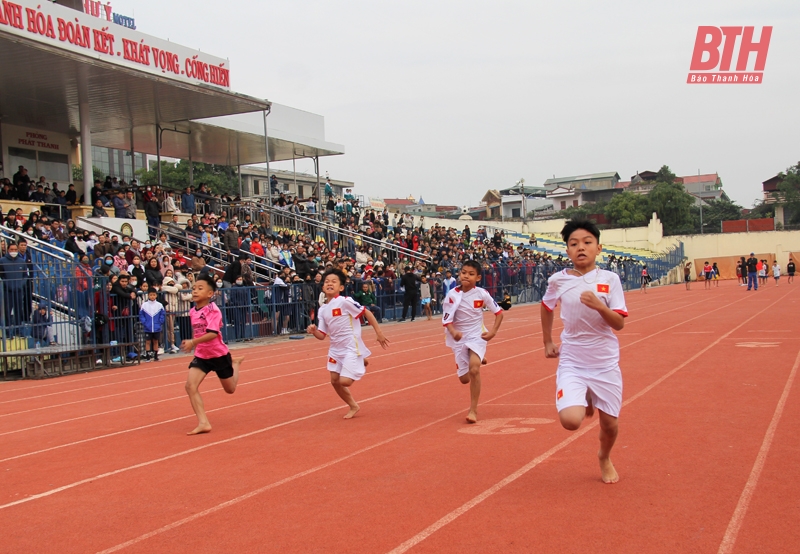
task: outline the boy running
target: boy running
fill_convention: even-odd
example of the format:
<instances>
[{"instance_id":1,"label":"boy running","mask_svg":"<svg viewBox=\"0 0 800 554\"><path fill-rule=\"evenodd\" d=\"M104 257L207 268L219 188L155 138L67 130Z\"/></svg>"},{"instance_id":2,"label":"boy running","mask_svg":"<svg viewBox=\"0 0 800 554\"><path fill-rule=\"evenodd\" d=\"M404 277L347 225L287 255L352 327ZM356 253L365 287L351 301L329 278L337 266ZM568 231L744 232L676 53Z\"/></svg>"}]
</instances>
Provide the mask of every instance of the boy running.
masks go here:
<instances>
[{"instance_id":1,"label":"boy running","mask_svg":"<svg viewBox=\"0 0 800 554\"><path fill-rule=\"evenodd\" d=\"M319 327L312 324L307 327L307 332L320 340L324 340L329 335L331 343L329 348L327 368L330 372L331 384L339 396L350 408L343 419L352 419L360 409L348 388L365 374L365 368L368 363L366 359L371 353L362 340L360 319L363 315L375 330L377 340L385 350L390 342L383 334L374 314L350 298L339 296L344 290L347 277L340 269L329 269L323 277L322 291L326 298L326 303L320 307L318 314Z\"/></svg>"},{"instance_id":2,"label":"boy running","mask_svg":"<svg viewBox=\"0 0 800 554\"><path fill-rule=\"evenodd\" d=\"M596 257L600 253L599 232L595 224L587 221L569 220L562 230L562 236L567 244L567 253L575 269L565 269L549 277L547 290L542 300L541 315L546 358L559 358L556 388L556 405L562 426L569 430L577 430L584 418L593 416L595 407L599 410L600 426L600 448L598 455L603 483L616 483L619 477L610 459L610 454L618 433L618 418L622 402L622 377L619 365L619 343L613 331L623 330L627 309L619 277L614 273L596 267ZM561 317L564 327L561 337L561 349L554 344L552 337L553 311L559 302L562 304Z\"/></svg>"},{"instance_id":3,"label":"boy running","mask_svg":"<svg viewBox=\"0 0 800 554\"><path fill-rule=\"evenodd\" d=\"M470 384L470 409L466 419L469 424L477 423L477 410L481 388L480 365L485 362L487 343L496 335L503 320L503 310L486 290L477 286L482 274L482 267L477 261L469 260L464 262L460 272L460 287L456 287L449 291L442 304L443 314L442 322L446 330L446 343L454 352L457 368L457 375L462 384ZM483 323L483 307L489 308L496 317L491 331L486 330Z\"/></svg>"},{"instance_id":4,"label":"boy running","mask_svg":"<svg viewBox=\"0 0 800 554\"><path fill-rule=\"evenodd\" d=\"M239 369L244 357L233 359L227 347L222 341L221 334L222 315L216 304L212 302L215 292L215 285L212 277L205 273L197 278L192 290L192 300L196 306L190 310L190 318L193 331L193 338L182 341L181 350L188 353L195 349L195 356L189 365L189 373L185 387L198 421L198 427L186 434L193 435L210 432L212 428L206 415L202 398L199 392L199 386L210 371L216 372L223 388L229 395L235 392L239 378Z\"/></svg>"}]
</instances>

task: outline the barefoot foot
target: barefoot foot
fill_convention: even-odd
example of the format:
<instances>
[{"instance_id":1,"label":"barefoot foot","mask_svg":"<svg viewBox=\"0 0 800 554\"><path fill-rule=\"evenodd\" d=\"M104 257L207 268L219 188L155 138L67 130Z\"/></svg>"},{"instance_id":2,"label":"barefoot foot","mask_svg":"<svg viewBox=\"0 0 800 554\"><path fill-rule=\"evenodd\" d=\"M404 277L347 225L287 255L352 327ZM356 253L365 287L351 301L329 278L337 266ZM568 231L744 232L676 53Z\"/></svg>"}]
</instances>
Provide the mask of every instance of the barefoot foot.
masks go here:
<instances>
[{"instance_id":1,"label":"barefoot foot","mask_svg":"<svg viewBox=\"0 0 800 554\"><path fill-rule=\"evenodd\" d=\"M344 419L352 419L360 409L361 408L357 405L355 406L350 408L348 412L344 417Z\"/></svg>"},{"instance_id":2,"label":"barefoot foot","mask_svg":"<svg viewBox=\"0 0 800 554\"><path fill-rule=\"evenodd\" d=\"M600 467L601 471L602 479L604 483L609 484L617 483L619 480L619 476L613 464L609 458L602 458L598 453Z\"/></svg>"},{"instance_id":3,"label":"barefoot foot","mask_svg":"<svg viewBox=\"0 0 800 554\"><path fill-rule=\"evenodd\" d=\"M212 428L208 422L204 424L200 424L192 431L187 433L188 436L202 434L210 432Z\"/></svg>"},{"instance_id":4,"label":"barefoot foot","mask_svg":"<svg viewBox=\"0 0 800 554\"><path fill-rule=\"evenodd\" d=\"M473 424L477 423L477 413L471 410L468 414L466 418L467 423L469 424Z\"/></svg>"}]
</instances>

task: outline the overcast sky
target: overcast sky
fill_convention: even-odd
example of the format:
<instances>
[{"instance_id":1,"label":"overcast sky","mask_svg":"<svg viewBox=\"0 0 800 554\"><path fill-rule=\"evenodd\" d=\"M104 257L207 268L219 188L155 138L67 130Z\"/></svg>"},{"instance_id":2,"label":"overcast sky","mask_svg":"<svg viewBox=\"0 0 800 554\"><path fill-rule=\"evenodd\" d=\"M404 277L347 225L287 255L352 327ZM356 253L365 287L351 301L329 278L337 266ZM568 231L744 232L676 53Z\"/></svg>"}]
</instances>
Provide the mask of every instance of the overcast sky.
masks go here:
<instances>
[{"instance_id":1,"label":"overcast sky","mask_svg":"<svg viewBox=\"0 0 800 554\"><path fill-rule=\"evenodd\" d=\"M800 4L797 0L629 2L431 1L406 0L402 2L247 0L172 2L150 0L112 0L114 12L135 16L137 30L230 59L232 89L325 116L326 140L346 145L346 155L323 160L320 169L333 177L354 181L360 194L378 197L422 196L427 203L477 205L486 190L512 187L521 176L528 185L541 185L547 178L615 170L625 181L638 171L655 170L665 163L678 175L719 172L729 197L748 208L761 194L761 182L800 160ZM764 77L761 85L686 85L698 25L745 25L774 27ZM310 172L313 166L305 161L297 167Z\"/></svg>"}]
</instances>

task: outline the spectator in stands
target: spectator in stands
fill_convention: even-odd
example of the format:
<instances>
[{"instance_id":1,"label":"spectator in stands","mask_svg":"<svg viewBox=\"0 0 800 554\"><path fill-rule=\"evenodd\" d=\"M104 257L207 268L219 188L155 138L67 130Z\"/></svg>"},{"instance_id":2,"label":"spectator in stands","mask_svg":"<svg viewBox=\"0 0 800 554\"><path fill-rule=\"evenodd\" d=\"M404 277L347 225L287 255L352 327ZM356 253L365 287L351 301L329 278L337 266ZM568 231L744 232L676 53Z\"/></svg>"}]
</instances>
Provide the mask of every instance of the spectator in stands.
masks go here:
<instances>
[{"instance_id":1,"label":"spectator in stands","mask_svg":"<svg viewBox=\"0 0 800 554\"><path fill-rule=\"evenodd\" d=\"M114 208L114 218L127 218L128 201L126 201L124 192L121 190L117 190L115 196L113 197L112 204Z\"/></svg>"},{"instance_id":2,"label":"spectator in stands","mask_svg":"<svg viewBox=\"0 0 800 554\"><path fill-rule=\"evenodd\" d=\"M239 252L239 236L235 225L231 225L226 230L223 237L223 249L226 251L229 261L234 259L234 256L238 256Z\"/></svg>"},{"instance_id":3,"label":"spectator in stands","mask_svg":"<svg viewBox=\"0 0 800 554\"><path fill-rule=\"evenodd\" d=\"M27 170L24 166L20 165L18 169L18 172L13 175L12 182L17 192L17 199L24 201L28 201L28 188L31 181Z\"/></svg>"},{"instance_id":4,"label":"spectator in stands","mask_svg":"<svg viewBox=\"0 0 800 554\"><path fill-rule=\"evenodd\" d=\"M228 313L233 324L234 328L234 337L239 340L252 340L247 335L246 331L247 307L250 303L250 294L246 287L242 276L240 275L233 284L233 287L226 291L229 310Z\"/></svg>"},{"instance_id":5,"label":"spectator in stands","mask_svg":"<svg viewBox=\"0 0 800 554\"><path fill-rule=\"evenodd\" d=\"M404 288L403 307L401 322L406 320L409 305L411 308L411 321L415 321L419 293L417 283L421 281L420 277L414 273L412 265L406 265L404 274L400 280L401 284Z\"/></svg>"},{"instance_id":6,"label":"spectator in stands","mask_svg":"<svg viewBox=\"0 0 800 554\"><path fill-rule=\"evenodd\" d=\"M151 192L149 200L145 202L144 209L148 227L148 232L151 239L154 239L157 235L161 223L160 214L160 208L155 196Z\"/></svg>"},{"instance_id":7,"label":"spectator in stands","mask_svg":"<svg viewBox=\"0 0 800 554\"><path fill-rule=\"evenodd\" d=\"M370 285L364 281L361 286L360 290L355 293L353 297L359 304L371 311L379 323L382 323L382 310L377 304L376 297L373 291L370 290Z\"/></svg>"},{"instance_id":8,"label":"spectator in stands","mask_svg":"<svg viewBox=\"0 0 800 554\"><path fill-rule=\"evenodd\" d=\"M242 270L241 259L237 259L229 264L224 274L222 279L224 288L230 288L242 274Z\"/></svg>"},{"instance_id":9,"label":"spectator in stands","mask_svg":"<svg viewBox=\"0 0 800 554\"><path fill-rule=\"evenodd\" d=\"M136 208L136 201L133 194L133 190L129 190L125 193L126 207L126 219L137 219Z\"/></svg>"},{"instance_id":10,"label":"spectator in stands","mask_svg":"<svg viewBox=\"0 0 800 554\"><path fill-rule=\"evenodd\" d=\"M174 329L175 325L175 315L179 310L178 306L179 296L179 288L172 274L172 269L168 269L167 273L164 277L161 289L163 296L167 313L166 324L167 338L170 348L165 345L165 351L176 354L179 350L175 337Z\"/></svg>"},{"instance_id":11,"label":"spectator in stands","mask_svg":"<svg viewBox=\"0 0 800 554\"><path fill-rule=\"evenodd\" d=\"M25 306L26 298L26 289L28 285L27 277L29 269L26 260L19 255L19 249L16 243L10 243L7 247L6 255L0 259L0 278L3 282L5 323L7 327L16 327L25 322L30 314L31 306ZM21 330L17 329L11 332L18 334Z\"/></svg>"},{"instance_id":12,"label":"spectator in stands","mask_svg":"<svg viewBox=\"0 0 800 554\"><path fill-rule=\"evenodd\" d=\"M94 206L90 217L108 217L108 214L104 208L101 200L97 199L94 203Z\"/></svg>"},{"instance_id":13,"label":"spectator in stands","mask_svg":"<svg viewBox=\"0 0 800 554\"><path fill-rule=\"evenodd\" d=\"M203 254L203 250L201 248L197 248L194 252L192 256L190 261L191 265L191 271L196 274L201 274L207 272L207 262Z\"/></svg>"},{"instance_id":14,"label":"spectator in stands","mask_svg":"<svg viewBox=\"0 0 800 554\"><path fill-rule=\"evenodd\" d=\"M68 205L75 205L77 202L77 195L74 184L70 184L65 194L65 198ZM56 183L54 183L55 188Z\"/></svg>"},{"instance_id":15,"label":"spectator in stands","mask_svg":"<svg viewBox=\"0 0 800 554\"><path fill-rule=\"evenodd\" d=\"M147 283L148 282L150 287L162 284L164 277L161 271L161 267L157 258L153 257L146 264L144 278Z\"/></svg>"},{"instance_id":16,"label":"spectator in stands","mask_svg":"<svg viewBox=\"0 0 800 554\"><path fill-rule=\"evenodd\" d=\"M93 252L95 258L103 258L106 254L110 254L112 252L112 248L108 237L105 233L97 236L98 242L94 247Z\"/></svg>"},{"instance_id":17,"label":"spectator in stands","mask_svg":"<svg viewBox=\"0 0 800 554\"><path fill-rule=\"evenodd\" d=\"M186 187L184 192L181 197L181 206L183 213L194 214L196 209L196 200L191 188L192 187Z\"/></svg>"},{"instance_id":18,"label":"spectator in stands","mask_svg":"<svg viewBox=\"0 0 800 554\"><path fill-rule=\"evenodd\" d=\"M132 318L135 314L134 306L139 307L136 303L136 293L129 284L129 276L126 274L120 274L118 279L112 286L111 293L113 296L113 310L115 321L115 333L116 339L120 344L133 343L133 329ZM132 345L128 347L127 358L135 358L137 355ZM124 349L121 349L121 355L124 354ZM111 361L120 361L119 358Z\"/></svg>"}]
</instances>

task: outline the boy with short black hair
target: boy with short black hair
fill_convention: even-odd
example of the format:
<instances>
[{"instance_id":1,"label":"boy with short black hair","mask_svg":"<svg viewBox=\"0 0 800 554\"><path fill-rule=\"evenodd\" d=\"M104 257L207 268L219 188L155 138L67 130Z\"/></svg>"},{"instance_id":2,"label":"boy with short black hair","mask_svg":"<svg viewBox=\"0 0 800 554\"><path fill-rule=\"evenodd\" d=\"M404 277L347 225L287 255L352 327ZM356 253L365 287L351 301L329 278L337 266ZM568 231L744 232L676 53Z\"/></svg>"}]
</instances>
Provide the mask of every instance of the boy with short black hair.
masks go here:
<instances>
[{"instance_id":1,"label":"boy with short black hair","mask_svg":"<svg viewBox=\"0 0 800 554\"><path fill-rule=\"evenodd\" d=\"M787 272L788 276L787 283L790 284L793 282L795 273L795 265L794 261L791 257L787 265Z\"/></svg>"},{"instance_id":2,"label":"boy with short black hair","mask_svg":"<svg viewBox=\"0 0 800 554\"><path fill-rule=\"evenodd\" d=\"M312 324L307 327L307 332L320 340L324 340L326 336L330 336L327 368L330 373L331 383L338 395L350 408L343 419L352 419L360 409L348 388L363 377L367 363L366 359L371 353L362 340L359 320L363 315L375 330L377 340L385 350L390 342L383 334L374 315L351 298L341 296L348 278L340 269L329 269L324 275L322 281L322 291L326 298L325 304L320 307L318 313L319 327Z\"/></svg>"},{"instance_id":3,"label":"boy with short black hair","mask_svg":"<svg viewBox=\"0 0 800 554\"><path fill-rule=\"evenodd\" d=\"M147 294L148 300L142 303L139 313L139 319L144 328L145 336L145 354L143 358L145 362L154 361L158 362L159 340L163 326L166 320L166 311L162 303L158 302L157 297L158 295L156 289L150 289Z\"/></svg>"},{"instance_id":4,"label":"boy with short black hair","mask_svg":"<svg viewBox=\"0 0 800 554\"><path fill-rule=\"evenodd\" d=\"M227 347L223 342L221 336L222 315L216 304L212 302L215 292L214 280L206 274L197 278L192 291L192 299L196 306L190 310L190 315L194 338L181 341L181 350L188 353L195 349L195 356L189 365L189 373L185 387L198 420L198 427L186 434L193 435L210 432L211 426L205 412L202 398L199 392L199 386L210 371L216 372L222 386L226 393L231 394L235 392L239 378L239 368L244 358L240 357L233 359Z\"/></svg>"},{"instance_id":5,"label":"boy with short black hair","mask_svg":"<svg viewBox=\"0 0 800 554\"><path fill-rule=\"evenodd\" d=\"M619 343L613 331L622 330L627 312L624 295L619 278L615 273L596 267L596 259L602 248L599 241L600 233L593 222L578 220L569 220L562 230L562 236L567 245L567 253L575 269L565 269L549 277L547 290L542 300L541 317L546 358L559 358L556 388L556 405L562 426L569 430L578 430L584 418L593 416L595 407L599 410L601 434L598 455L603 483L616 483L619 477L610 459L610 453L618 434L618 418L622 403L622 377L619 365ZM555 345L552 338L553 312L558 303L562 303L561 316L564 325L561 348Z\"/></svg>"},{"instance_id":6,"label":"boy with short black hair","mask_svg":"<svg viewBox=\"0 0 800 554\"><path fill-rule=\"evenodd\" d=\"M503 319L503 310L486 290L477 286L482 274L481 264L473 260L468 260L463 263L459 275L461 285L450 290L442 303L443 314L442 322L446 330L446 343L454 352L457 368L457 376L462 384L470 384L470 409L466 418L468 423L473 424L477 422L477 411L481 388L480 366L485 363L485 355L488 341L496 336ZM495 316L494 326L490 332L484 327L483 314L484 307L490 309Z\"/></svg>"}]
</instances>

